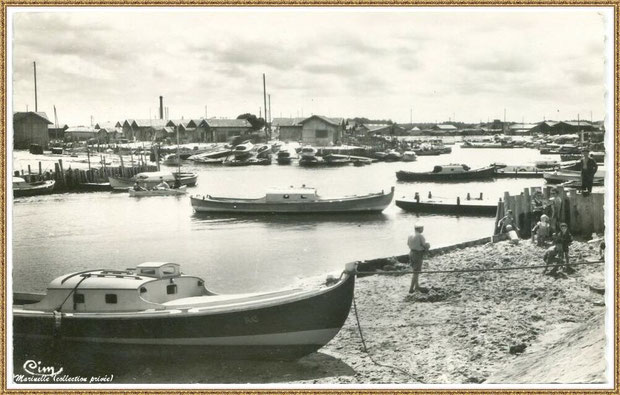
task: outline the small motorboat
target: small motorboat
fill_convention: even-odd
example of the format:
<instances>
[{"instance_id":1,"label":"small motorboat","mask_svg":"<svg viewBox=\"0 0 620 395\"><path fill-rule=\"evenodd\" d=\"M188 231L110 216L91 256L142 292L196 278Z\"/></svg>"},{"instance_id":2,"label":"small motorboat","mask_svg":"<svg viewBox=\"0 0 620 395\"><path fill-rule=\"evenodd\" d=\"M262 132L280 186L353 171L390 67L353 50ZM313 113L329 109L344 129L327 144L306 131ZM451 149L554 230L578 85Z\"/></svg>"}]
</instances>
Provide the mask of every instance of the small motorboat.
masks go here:
<instances>
[{"instance_id":1,"label":"small motorboat","mask_svg":"<svg viewBox=\"0 0 620 395\"><path fill-rule=\"evenodd\" d=\"M299 188L275 188L268 190L264 197L256 198L245 198L215 197L208 195L190 197L192 206L196 212L250 213L332 213L379 212L384 210L390 203L393 197L394 191L394 186L389 193L382 192L359 196L358 195L332 198L323 198L318 195L316 189L303 186Z\"/></svg>"},{"instance_id":2,"label":"small motorboat","mask_svg":"<svg viewBox=\"0 0 620 395\"><path fill-rule=\"evenodd\" d=\"M237 145L233 148L232 152L235 157L240 159L249 156L254 146L251 142L248 141Z\"/></svg>"},{"instance_id":3,"label":"small motorboat","mask_svg":"<svg viewBox=\"0 0 620 395\"><path fill-rule=\"evenodd\" d=\"M272 154L271 150L271 146L267 144L261 144L256 146L255 153L255 157L260 159L264 159L267 158L271 159L271 154Z\"/></svg>"},{"instance_id":4,"label":"small motorboat","mask_svg":"<svg viewBox=\"0 0 620 395\"><path fill-rule=\"evenodd\" d=\"M415 152L413 151L404 151L402 155L402 161L405 162L412 162L417 160L417 156Z\"/></svg>"},{"instance_id":5,"label":"small motorboat","mask_svg":"<svg viewBox=\"0 0 620 395\"><path fill-rule=\"evenodd\" d=\"M52 192L55 186L55 180L44 180L40 181L28 182L22 177L13 177L12 181L13 195L15 197L31 196L38 195L47 194Z\"/></svg>"},{"instance_id":6,"label":"small motorboat","mask_svg":"<svg viewBox=\"0 0 620 395\"><path fill-rule=\"evenodd\" d=\"M186 194L186 188L184 185L179 188L157 188L147 189L129 189L129 197L140 197L163 196L180 196Z\"/></svg>"},{"instance_id":7,"label":"small motorboat","mask_svg":"<svg viewBox=\"0 0 620 395\"><path fill-rule=\"evenodd\" d=\"M544 178L547 183L552 184L559 184L569 182L581 182L581 170L563 170L565 169L551 172L544 172ZM604 185L605 171L606 170L602 169L598 170L594 176L593 185Z\"/></svg>"},{"instance_id":8,"label":"small motorboat","mask_svg":"<svg viewBox=\"0 0 620 395\"><path fill-rule=\"evenodd\" d=\"M217 163L221 164L226 157L230 156L232 151L229 149L219 149L221 150L212 151L190 156L188 159L196 163L211 164Z\"/></svg>"},{"instance_id":9,"label":"small motorboat","mask_svg":"<svg viewBox=\"0 0 620 395\"><path fill-rule=\"evenodd\" d=\"M391 162L400 161L402 158L402 154L399 152L393 149L389 149L391 150L386 151L386 155L384 159L387 162Z\"/></svg>"},{"instance_id":10,"label":"small motorboat","mask_svg":"<svg viewBox=\"0 0 620 395\"><path fill-rule=\"evenodd\" d=\"M459 197L451 199L439 198L420 199L419 193L416 193L413 199L404 198L395 200L395 205L406 211L439 214L469 215L476 216L496 216L497 206L497 202L481 199L462 199Z\"/></svg>"},{"instance_id":11,"label":"small motorboat","mask_svg":"<svg viewBox=\"0 0 620 395\"><path fill-rule=\"evenodd\" d=\"M154 172L146 172L138 173L136 176L127 178L125 177L115 177L109 176L108 179L113 190L127 190L133 187L137 181L144 187L149 188L153 188L162 181L165 181L171 185L175 184L177 180L180 182L181 186L192 186L196 185L198 175L196 173L188 172L175 172L158 171Z\"/></svg>"},{"instance_id":12,"label":"small motorboat","mask_svg":"<svg viewBox=\"0 0 620 395\"><path fill-rule=\"evenodd\" d=\"M279 150L277 154L277 163L282 165L289 164L293 161L292 160L297 158L296 156L292 154L290 150Z\"/></svg>"},{"instance_id":13,"label":"small motorboat","mask_svg":"<svg viewBox=\"0 0 620 395\"><path fill-rule=\"evenodd\" d=\"M468 166L464 164L450 164L446 165L440 165L434 166L433 171L427 172L396 171L396 176L399 181L456 181L476 179L492 179L495 175L495 166L489 166L476 169L472 169Z\"/></svg>"},{"instance_id":14,"label":"small motorboat","mask_svg":"<svg viewBox=\"0 0 620 395\"><path fill-rule=\"evenodd\" d=\"M179 264L165 262L147 262L125 270L96 269L67 274L55 279L49 284L46 295L14 293L12 312L14 349L20 351L24 348L40 346L48 349L53 346L65 350L79 350L79 356L133 352L158 355L169 353L195 353L205 358L263 359L295 359L316 351L326 344L339 332L349 313L354 292L356 263L348 263L339 277L328 276L325 285L312 289L294 289L255 293L217 294L205 287L205 281L199 277L183 274Z\"/></svg>"},{"instance_id":15,"label":"small motorboat","mask_svg":"<svg viewBox=\"0 0 620 395\"><path fill-rule=\"evenodd\" d=\"M323 158L325 160L325 164L329 166L342 166L349 165L352 161L350 157L351 156L329 153L331 154L324 155Z\"/></svg>"},{"instance_id":16,"label":"small motorboat","mask_svg":"<svg viewBox=\"0 0 620 395\"><path fill-rule=\"evenodd\" d=\"M178 166L181 164L182 160L180 156L181 155L173 154L169 154L165 156L163 161L162 164L168 166Z\"/></svg>"},{"instance_id":17,"label":"small motorboat","mask_svg":"<svg viewBox=\"0 0 620 395\"><path fill-rule=\"evenodd\" d=\"M299 155L300 153L300 158L298 162L300 166L311 167L315 167L326 164L323 158L317 156L318 151L315 147L309 146L305 146L300 149Z\"/></svg>"}]
</instances>

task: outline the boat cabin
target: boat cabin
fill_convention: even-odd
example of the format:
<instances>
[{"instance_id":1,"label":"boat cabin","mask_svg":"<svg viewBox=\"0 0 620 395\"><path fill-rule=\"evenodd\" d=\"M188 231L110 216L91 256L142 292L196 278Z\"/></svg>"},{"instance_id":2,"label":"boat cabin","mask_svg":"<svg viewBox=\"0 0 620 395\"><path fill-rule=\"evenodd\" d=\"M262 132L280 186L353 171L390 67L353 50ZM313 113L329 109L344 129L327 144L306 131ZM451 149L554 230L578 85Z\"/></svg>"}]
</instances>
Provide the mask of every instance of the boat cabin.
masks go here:
<instances>
[{"instance_id":1,"label":"boat cabin","mask_svg":"<svg viewBox=\"0 0 620 395\"><path fill-rule=\"evenodd\" d=\"M109 270L101 269L74 273L56 278L49 284L46 295L40 302L24 305L24 309L29 310L55 311L66 312L115 312L149 310L163 310L167 308L166 304L179 299L201 296L212 295L204 286L204 281L198 277L182 275L179 264L166 262L147 262L126 270Z\"/></svg>"},{"instance_id":2,"label":"boat cabin","mask_svg":"<svg viewBox=\"0 0 620 395\"><path fill-rule=\"evenodd\" d=\"M312 202L318 200L318 196L315 188L300 187L296 188L292 187L287 189L271 189L267 191L266 196L266 203L289 203Z\"/></svg>"},{"instance_id":3,"label":"boat cabin","mask_svg":"<svg viewBox=\"0 0 620 395\"><path fill-rule=\"evenodd\" d=\"M464 173L469 171L470 167L464 164L451 164L442 166L438 165L434 166L433 171L433 173L445 173L449 174L456 173Z\"/></svg>"}]
</instances>

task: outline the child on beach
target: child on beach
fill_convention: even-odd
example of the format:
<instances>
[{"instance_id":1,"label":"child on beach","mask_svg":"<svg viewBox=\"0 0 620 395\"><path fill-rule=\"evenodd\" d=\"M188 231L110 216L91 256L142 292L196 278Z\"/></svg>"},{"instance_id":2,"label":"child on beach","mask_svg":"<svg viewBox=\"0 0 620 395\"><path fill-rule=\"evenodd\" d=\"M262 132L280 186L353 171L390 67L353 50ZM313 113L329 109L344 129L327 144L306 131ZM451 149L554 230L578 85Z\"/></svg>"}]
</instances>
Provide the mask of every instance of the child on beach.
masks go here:
<instances>
[{"instance_id":1,"label":"child on beach","mask_svg":"<svg viewBox=\"0 0 620 395\"><path fill-rule=\"evenodd\" d=\"M516 223L512 210L508 210L503 218L498 221L498 228L500 229L500 233L508 233L509 230L514 230L518 233L517 234L521 231L520 230ZM507 229L510 225L511 229Z\"/></svg>"},{"instance_id":2,"label":"child on beach","mask_svg":"<svg viewBox=\"0 0 620 395\"><path fill-rule=\"evenodd\" d=\"M427 242L422 234L424 227L420 224L416 224L414 227L414 233L408 237L407 243L410 250L409 255L410 263L413 270L413 274L409 292L411 294L418 290L423 291L423 288L419 286L418 280L420 270L421 272L424 253L430 249L430 244Z\"/></svg>"},{"instance_id":3,"label":"child on beach","mask_svg":"<svg viewBox=\"0 0 620 395\"><path fill-rule=\"evenodd\" d=\"M569 264L569 247L572 242L572 236L568 230L568 225L565 223L560 223L560 231L555 233L553 236L554 246L545 251L543 259L546 264L543 274L546 273L549 265L555 265L550 272L551 275L557 274L559 268L564 264L564 270L567 274L571 274L575 271Z\"/></svg>"},{"instance_id":4,"label":"child on beach","mask_svg":"<svg viewBox=\"0 0 620 395\"><path fill-rule=\"evenodd\" d=\"M540 216L540 221L536 224L532 230L532 240L535 240L538 246L545 246L548 239L551 234L550 230L549 217L544 214Z\"/></svg>"}]
</instances>

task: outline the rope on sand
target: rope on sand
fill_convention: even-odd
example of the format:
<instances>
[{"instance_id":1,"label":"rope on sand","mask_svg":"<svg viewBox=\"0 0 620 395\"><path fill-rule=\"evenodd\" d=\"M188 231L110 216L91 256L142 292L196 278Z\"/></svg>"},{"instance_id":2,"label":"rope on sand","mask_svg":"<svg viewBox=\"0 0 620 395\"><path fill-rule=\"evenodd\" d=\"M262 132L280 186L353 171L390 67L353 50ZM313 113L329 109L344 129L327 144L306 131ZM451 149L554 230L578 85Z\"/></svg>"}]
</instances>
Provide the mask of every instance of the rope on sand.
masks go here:
<instances>
[{"instance_id":1,"label":"rope on sand","mask_svg":"<svg viewBox=\"0 0 620 395\"><path fill-rule=\"evenodd\" d=\"M439 270L417 271L414 273L426 274L449 273L459 273L478 272L497 271L520 270L547 268L551 268L565 266L565 264L557 264L551 265L518 266L510 267L489 268L483 269L466 269L444 270ZM375 275L392 274L411 274L415 271L406 270L407 271L358 271L357 274L371 274ZM597 261L590 261L569 263L569 266L587 265L606 262L603 260L599 260Z\"/></svg>"},{"instance_id":2,"label":"rope on sand","mask_svg":"<svg viewBox=\"0 0 620 395\"><path fill-rule=\"evenodd\" d=\"M353 303L354 311L358 329L363 347L364 351L368 356L371 361L376 365L396 370L418 381L419 381L419 377L414 376L413 374L401 368L392 365L384 364L378 362L373 358L368 349L364 338L356 304L355 295L353 297Z\"/></svg>"}]
</instances>

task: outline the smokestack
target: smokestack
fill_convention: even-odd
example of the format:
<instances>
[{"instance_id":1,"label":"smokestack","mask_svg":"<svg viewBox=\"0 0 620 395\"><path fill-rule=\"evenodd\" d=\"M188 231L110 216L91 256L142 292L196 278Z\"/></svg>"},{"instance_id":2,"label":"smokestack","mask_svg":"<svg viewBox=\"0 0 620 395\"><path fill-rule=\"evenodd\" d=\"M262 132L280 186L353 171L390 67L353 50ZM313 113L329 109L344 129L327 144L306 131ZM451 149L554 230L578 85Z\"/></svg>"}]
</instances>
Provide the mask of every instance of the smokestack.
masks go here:
<instances>
[{"instance_id":1,"label":"smokestack","mask_svg":"<svg viewBox=\"0 0 620 395\"><path fill-rule=\"evenodd\" d=\"M164 119L163 100L163 96L159 96L160 106L160 119Z\"/></svg>"}]
</instances>

